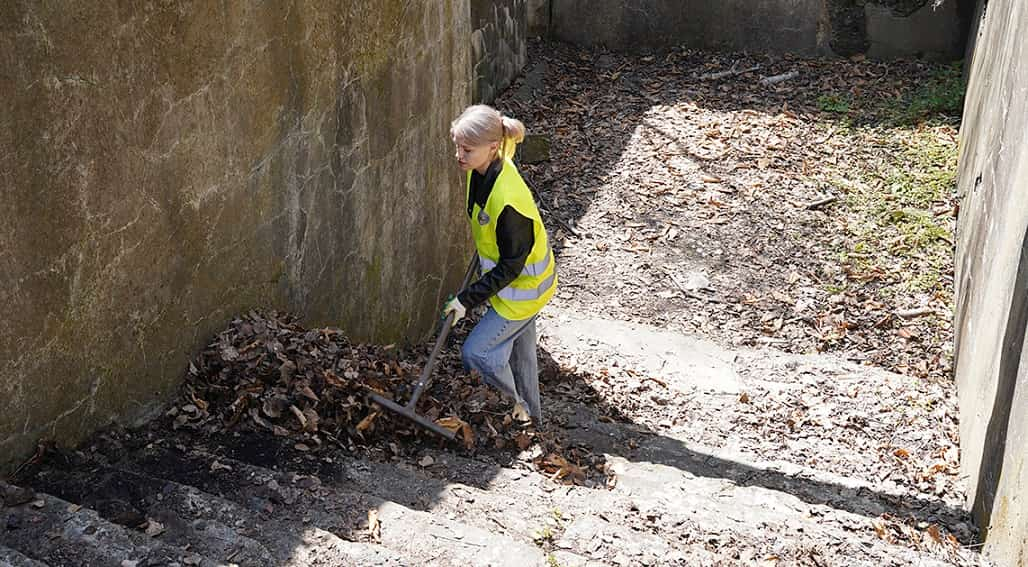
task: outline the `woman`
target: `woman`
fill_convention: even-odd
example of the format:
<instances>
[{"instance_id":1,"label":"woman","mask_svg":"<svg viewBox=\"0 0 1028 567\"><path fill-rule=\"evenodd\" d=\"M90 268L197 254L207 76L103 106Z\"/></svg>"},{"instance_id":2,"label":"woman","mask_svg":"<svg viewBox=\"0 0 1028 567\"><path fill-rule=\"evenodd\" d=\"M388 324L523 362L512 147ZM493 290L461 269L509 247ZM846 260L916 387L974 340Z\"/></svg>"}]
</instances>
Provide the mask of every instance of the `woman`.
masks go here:
<instances>
[{"instance_id":1,"label":"woman","mask_svg":"<svg viewBox=\"0 0 1028 567\"><path fill-rule=\"evenodd\" d=\"M554 261L545 229L531 193L512 161L515 148L524 138L525 125L485 105L475 105L466 109L451 125L451 136L455 144L458 164L466 174L466 206L472 234L479 257L481 277L445 304L444 314L454 313L454 324L471 309L488 301L489 309L466 339L461 353L465 366L478 371L488 383L514 399L513 417L523 424L541 420L541 408L538 381L536 315L553 295L557 281Z\"/></svg>"}]
</instances>

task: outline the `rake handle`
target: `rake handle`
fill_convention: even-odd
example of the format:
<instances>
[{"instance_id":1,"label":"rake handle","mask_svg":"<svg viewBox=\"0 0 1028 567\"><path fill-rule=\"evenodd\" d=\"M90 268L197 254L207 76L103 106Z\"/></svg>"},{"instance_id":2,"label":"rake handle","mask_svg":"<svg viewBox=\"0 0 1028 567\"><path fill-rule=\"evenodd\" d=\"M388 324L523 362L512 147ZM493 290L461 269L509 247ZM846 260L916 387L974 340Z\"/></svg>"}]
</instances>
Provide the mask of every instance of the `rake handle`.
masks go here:
<instances>
[{"instance_id":1,"label":"rake handle","mask_svg":"<svg viewBox=\"0 0 1028 567\"><path fill-rule=\"evenodd\" d=\"M428 360L423 368L413 394L405 407L409 409L414 409L423 391L427 387L433 369L439 354L445 344L447 338L453 325L455 314L451 312L443 321L436 341L431 352ZM461 289L466 288L478 264L478 256L477 253L472 257L462 283Z\"/></svg>"}]
</instances>

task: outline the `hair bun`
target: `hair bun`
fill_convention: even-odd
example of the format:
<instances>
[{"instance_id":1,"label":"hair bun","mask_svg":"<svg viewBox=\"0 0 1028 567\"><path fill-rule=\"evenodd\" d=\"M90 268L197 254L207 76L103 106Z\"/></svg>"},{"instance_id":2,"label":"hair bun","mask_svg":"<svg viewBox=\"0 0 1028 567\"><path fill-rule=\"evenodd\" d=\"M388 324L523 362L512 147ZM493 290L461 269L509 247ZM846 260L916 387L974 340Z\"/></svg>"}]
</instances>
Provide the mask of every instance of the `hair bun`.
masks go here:
<instances>
[{"instance_id":1,"label":"hair bun","mask_svg":"<svg viewBox=\"0 0 1028 567\"><path fill-rule=\"evenodd\" d=\"M520 143L524 140L525 134L525 126L521 121L510 117L501 115L501 119L504 138L512 139L516 143Z\"/></svg>"}]
</instances>

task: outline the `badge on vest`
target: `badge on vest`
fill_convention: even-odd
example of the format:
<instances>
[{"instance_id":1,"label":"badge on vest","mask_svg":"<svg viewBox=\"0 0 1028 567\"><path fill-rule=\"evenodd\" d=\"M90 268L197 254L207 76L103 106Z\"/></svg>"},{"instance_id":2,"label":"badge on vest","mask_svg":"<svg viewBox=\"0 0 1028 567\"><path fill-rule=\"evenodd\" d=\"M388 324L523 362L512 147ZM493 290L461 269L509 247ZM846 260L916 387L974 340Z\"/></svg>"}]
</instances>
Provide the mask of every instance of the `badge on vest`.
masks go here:
<instances>
[{"instance_id":1,"label":"badge on vest","mask_svg":"<svg viewBox=\"0 0 1028 567\"><path fill-rule=\"evenodd\" d=\"M478 222L482 226L486 225L490 222L490 218L488 214L484 210L480 210L477 217Z\"/></svg>"}]
</instances>

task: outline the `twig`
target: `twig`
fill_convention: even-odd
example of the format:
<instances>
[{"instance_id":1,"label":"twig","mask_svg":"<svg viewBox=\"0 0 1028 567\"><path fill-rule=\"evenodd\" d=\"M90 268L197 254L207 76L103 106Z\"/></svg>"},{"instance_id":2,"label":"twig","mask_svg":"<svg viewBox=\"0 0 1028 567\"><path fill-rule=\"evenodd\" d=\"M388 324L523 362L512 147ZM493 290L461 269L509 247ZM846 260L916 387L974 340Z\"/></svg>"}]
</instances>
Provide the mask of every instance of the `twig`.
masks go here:
<instances>
[{"instance_id":1,"label":"twig","mask_svg":"<svg viewBox=\"0 0 1028 567\"><path fill-rule=\"evenodd\" d=\"M434 534L430 534L437 539L441 539L468 546L471 546L480 548L487 547L483 544L480 544L462 541L458 539L448 537Z\"/></svg>"},{"instance_id":2,"label":"twig","mask_svg":"<svg viewBox=\"0 0 1028 567\"><path fill-rule=\"evenodd\" d=\"M700 76L700 80L716 80L739 75L755 71L761 69L759 64L749 68L741 70L737 69L737 63L735 63L730 70L721 72L704 74Z\"/></svg>"},{"instance_id":3,"label":"twig","mask_svg":"<svg viewBox=\"0 0 1028 567\"><path fill-rule=\"evenodd\" d=\"M667 268L662 268L667 276L684 295L691 298L712 303L725 303L721 300L716 298L703 296L686 289L674 276Z\"/></svg>"},{"instance_id":4,"label":"twig","mask_svg":"<svg viewBox=\"0 0 1028 567\"><path fill-rule=\"evenodd\" d=\"M19 482L22 478L22 474L30 467L37 465L42 461L48 450L48 446L46 442L38 442L36 452L27 460L20 464L14 472L10 475L9 479L13 482Z\"/></svg>"},{"instance_id":5,"label":"twig","mask_svg":"<svg viewBox=\"0 0 1028 567\"><path fill-rule=\"evenodd\" d=\"M821 208L838 200L838 196L831 196L810 203L805 206L805 209L810 210L816 210Z\"/></svg>"},{"instance_id":6,"label":"twig","mask_svg":"<svg viewBox=\"0 0 1028 567\"><path fill-rule=\"evenodd\" d=\"M755 339L754 338L755 342L767 344L785 344L789 342L787 339L776 338L772 337L759 337Z\"/></svg>"},{"instance_id":7,"label":"twig","mask_svg":"<svg viewBox=\"0 0 1028 567\"><path fill-rule=\"evenodd\" d=\"M572 236L575 238L580 238L579 234L572 228L560 217L541 204L541 200L536 199L538 208L547 215L547 217L554 220Z\"/></svg>"},{"instance_id":8,"label":"twig","mask_svg":"<svg viewBox=\"0 0 1028 567\"><path fill-rule=\"evenodd\" d=\"M648 381L646 380L652 381L665 388L669 387L668 386L667 382L661 380L653 377L647 376L643 376L640 381Z\"/></svg>"},{"instance_id":9,"label":"twig","mask_svg":"<svg viewBox=\"0 0 1028 567\"><path fill-rule=\"evenodd\" d=\"M765 78L760 81L761 84L765 86L771 86L795 78L799 76L799 72L795 70L789 72Z\"/></svg>"},{"instance_id":10,"label":"twig","mask_svg":"<svg viewBox=\"0 0 1028 567\"><path fill-rule=\"evenodd\" d=\"M921 308L895 311L895 315L903 319L907 319L919 317L935 313L934 309L927 307L923 307Z\"/></svg>"}]
</instances>

